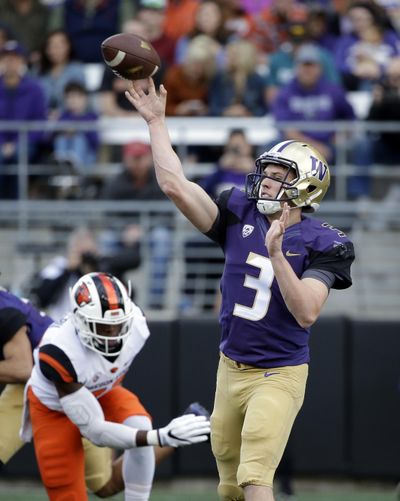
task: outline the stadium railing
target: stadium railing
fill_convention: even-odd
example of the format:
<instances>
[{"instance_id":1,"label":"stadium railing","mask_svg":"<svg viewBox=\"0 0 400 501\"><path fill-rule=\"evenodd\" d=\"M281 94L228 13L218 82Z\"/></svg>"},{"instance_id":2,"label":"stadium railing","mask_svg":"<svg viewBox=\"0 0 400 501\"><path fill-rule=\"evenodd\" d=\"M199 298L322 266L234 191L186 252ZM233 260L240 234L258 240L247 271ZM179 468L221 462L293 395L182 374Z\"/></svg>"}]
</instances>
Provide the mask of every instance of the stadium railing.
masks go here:
<instances>
[{"instance_id":1,"label":"stadium railing","mask_svg":"<svg viewBox=\"0 0 400 501\"><path fill-rule=\"evenodd\" d=\"M272 142L278 139L280 131L290 128L294 128L305 132L314 130L323 131L334 131L336 159L332 172L335 181L333 189L335 200L346 200L348 177L355 175L366 175L372 178L389 178L400 179L400 166L371 165L365 172L351 162L350 155L356 146L357 140L368 132L400 132L399 122L340 121L332 122L285 122L275 123L270 115L259 118L223 118L219 117L183 118L169 117L167 121L172 143L185 164L188 146L223 146L231 130L240 128L245 131L250 142L261 151ZM28 198L28 174L56 175L58 166L52 165L29 165L27 151L27 139L29 131L43 131L49 134L72 128L77 131L98 130L103 145L122 145L134 140L148 142L149 138L147 128L142 118L134 117L131 118L103 118L96 122L72 122L67 123L43 121L0 121L0 131L17 131L19 135L19 161L17 166L19 178L19 192L21 198ZM209 171L210 165L191 166L190 173L201 175ZM100 161L93 170L97 174L105 175L116 171L103 166ZM2 167L2 173L15 173L15 166Z\"/></svg>"}]
</instances>

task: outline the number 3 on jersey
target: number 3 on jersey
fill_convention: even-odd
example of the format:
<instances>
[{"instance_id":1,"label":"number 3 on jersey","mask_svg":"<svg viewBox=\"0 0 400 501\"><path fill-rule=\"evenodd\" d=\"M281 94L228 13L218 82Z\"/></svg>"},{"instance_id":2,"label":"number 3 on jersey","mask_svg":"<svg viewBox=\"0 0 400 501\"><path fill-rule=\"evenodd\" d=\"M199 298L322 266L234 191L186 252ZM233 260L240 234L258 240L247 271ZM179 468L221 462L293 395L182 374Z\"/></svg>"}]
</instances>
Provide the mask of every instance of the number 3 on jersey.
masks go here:
<instances>
[{"instance_id":1,"label":"number 3 on jersey","mask_svg":"<svg viewBox=\"0 0 400 501\"><path fill-rule=\"evenodd\" d=\"M253 303L254 304L250 307L235 303L233 315L252 321L258 321L265 317L267 313L271 297L271 287L274 277L273 267L269 258L252 252L250 252L245 263L260 269L260 272L258 277L247 275L246 273L243 286L256 290L256 294Z\"/></svg>"}]
</instances>

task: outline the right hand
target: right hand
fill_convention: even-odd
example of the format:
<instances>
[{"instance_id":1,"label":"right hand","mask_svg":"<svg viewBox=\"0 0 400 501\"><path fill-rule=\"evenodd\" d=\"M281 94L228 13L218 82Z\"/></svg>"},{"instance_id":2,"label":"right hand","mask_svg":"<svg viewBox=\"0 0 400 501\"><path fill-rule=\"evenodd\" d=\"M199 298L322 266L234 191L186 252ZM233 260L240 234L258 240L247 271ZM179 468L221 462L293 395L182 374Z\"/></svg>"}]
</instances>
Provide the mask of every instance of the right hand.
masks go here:
<instances>
[{"instance_id":1,"label":"right hand","mask_svg":"<svg viewBox=\"0 0 400 501\"><path fill-rule=\"evenodd\" d=\"M207 441L210 433L210 422L204 415L198 416L191 414L186 414L173 419L166 427L158 429L158 436L161 447L166 446L178 447L198 443Z\"/></svg>"},{"instance_id":2,"label":"right hand","mask_svg":"<svg viewBox=\"0 0 400 501\"><path fill-rule=\"evenodd\" d=\"M160 85L158 95L156 91L153 79L149 77L147 80L148 88L147 92L143 90L142 86L136 81L132 81L128 89L125 93L126 97L137 110L147 123L150 124L153 120L162 119L165 117L165 112L167 92L163 85Z\"/></svg>"}]
</instances>

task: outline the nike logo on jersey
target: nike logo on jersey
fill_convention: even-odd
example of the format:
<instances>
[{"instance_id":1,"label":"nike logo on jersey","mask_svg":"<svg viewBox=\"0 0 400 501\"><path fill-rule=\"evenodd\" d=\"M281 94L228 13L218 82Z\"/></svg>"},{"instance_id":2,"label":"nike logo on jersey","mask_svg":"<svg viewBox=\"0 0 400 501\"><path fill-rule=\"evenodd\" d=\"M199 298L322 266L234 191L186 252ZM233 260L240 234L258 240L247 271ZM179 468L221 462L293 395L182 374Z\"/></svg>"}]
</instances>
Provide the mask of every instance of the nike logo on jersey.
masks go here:
<instances>
[{"instance_id":1,"label":"nike logo on jersey","mask_svg":"<svg viewBox=\"0 0 400 501\"><path fill-rule=\"evenodd\" d=\"M264 377L267 377L278 374L280 373L266 372L264 373Z\"/></svg>"},{"instance_id":2,"label":"nike logo on jersey","mask_svg":"<svg viewBox=\"0 0 400 501\"><path fill-rule=\"evenodd\" d=\"M292 253L291 251L287 250L286 252L286 256L289 257L297 256L301 256L301 253Z\"/></svg>"},{"instance_id":3,"label":"nike logo on jersey","mask_svg":"<svg viewBox=\"0 0 400 501\"><path fill-rule=\"evenodd\" d=\"M242 237L245 238L249 236L253 231L254 230L254 226L246 224L246 225L243 226L242 231Z\"/></svg>"}]
</instances>

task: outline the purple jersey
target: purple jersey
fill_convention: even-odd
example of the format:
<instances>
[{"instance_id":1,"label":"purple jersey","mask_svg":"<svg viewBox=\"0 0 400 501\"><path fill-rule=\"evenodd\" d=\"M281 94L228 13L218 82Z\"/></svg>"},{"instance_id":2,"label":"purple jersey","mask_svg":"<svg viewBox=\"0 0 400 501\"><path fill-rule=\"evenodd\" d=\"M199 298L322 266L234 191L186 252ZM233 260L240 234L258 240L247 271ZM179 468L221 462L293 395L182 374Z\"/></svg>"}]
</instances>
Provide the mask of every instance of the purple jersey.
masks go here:
<instances>
[{"instance_id":1,"label":"purple jersey","mask_svg":"<svg viewBox=\"0 0 400 501\"><path fill-rule=\"evenodd\" d=\"M27 326L27 333L33 350L37 346L46 330L53 321L50 317L39 311L29 302L21 299L4 289L0 288L0 358L2 358L2 351L3 347L14 335L19 329L25 325Z\"/></svg>"},{"instance_id":2,"label":"purple jersey","mask_svg":"<svg viewBox=\"0 0 400 501\"><path fill-rule=\"evenodd\" d=\"M222 301L220 313L220 322L222 330L220 348L225 355L236 361L258 367L271 367L302 364L309 361L309 329L302 328L289 311L282 297L265 245L265 236L270 226L267 218L259 212L254 201L247 200L246 195L237 188L222 193L217 202L219 209L219 216L207 236L220 244L225 254L225 267L221 281ZM297 276L301 278L306 270L313 269L327 271L334 274L333 288L343 289L351 286L350 267L355 255L352 244L344 233L328 224L315 219L302 217L302 221L286 229L283 240L282 250Z\"/></svg>"}]
</instances>

